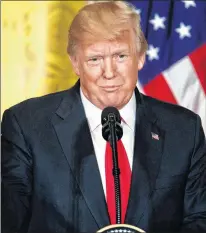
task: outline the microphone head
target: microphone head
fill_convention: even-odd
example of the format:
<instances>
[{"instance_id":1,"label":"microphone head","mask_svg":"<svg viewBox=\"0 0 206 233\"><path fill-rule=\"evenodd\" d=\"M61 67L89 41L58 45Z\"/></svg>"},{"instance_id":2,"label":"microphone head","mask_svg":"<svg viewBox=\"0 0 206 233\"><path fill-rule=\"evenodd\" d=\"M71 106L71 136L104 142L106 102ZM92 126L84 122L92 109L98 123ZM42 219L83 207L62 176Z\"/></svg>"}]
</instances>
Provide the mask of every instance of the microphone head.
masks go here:
<instances>
[{"instance_id":1,"label":"microphone head","mask_svg":"<svg viewBox=\"0 0 206 233\"><path fill-rule=\"evenodd\" d=\"M123 130L121 124L121 119L119 111L114 107L106 107L102 112L101 118L102 128L102 134L103 138L107 141L110 141L111 135L109 124L109 122L111 123L112 121L115 126L115 131L117 140L120 140L122 138L123 134Z\"/></svg>"},{"instance_id":2,"label":"microphone head","mask_svg":"<svg viewBox=\"0 0 206 233\"><path fill-rule=\"evenodd\" d=\"M121 119L119 111L118 112L117 108L113 107L107 107L103 109L101 117L101 122L103 126L108 120L110 114L114 115L115 116L115 120L119 123L121 123Z\"/></svg>"}]
</instances>

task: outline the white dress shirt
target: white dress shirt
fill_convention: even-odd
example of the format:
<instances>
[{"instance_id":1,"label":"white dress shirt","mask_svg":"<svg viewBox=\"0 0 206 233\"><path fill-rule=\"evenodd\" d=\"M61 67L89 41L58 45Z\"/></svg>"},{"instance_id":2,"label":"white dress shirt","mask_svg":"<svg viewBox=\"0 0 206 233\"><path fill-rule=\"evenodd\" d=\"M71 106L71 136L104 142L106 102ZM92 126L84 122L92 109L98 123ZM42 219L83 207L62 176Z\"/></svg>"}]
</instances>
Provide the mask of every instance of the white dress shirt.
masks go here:
<instances>
[{"instance_id":1,"label":"white dress shirt","mask_svg":"<svg viewBox=\"0 0 206 233\"><path fill-rule=\"evenodd\" d=\"M98 108L89 101L84 95L81 89L80 90L80 94L83 105L88 122L93 143L97 161L99 169L103 187L105 195L106 197L106 189L105 168L105 156L106 142L102 136L102 131L101 118L102 110ZM128 103L120 110L119 109L120 114L124 121L121 122L123 129L123 135L122 139L121 139L127 153L128 158L131 170L132 169L133 155L134 143L135 123L136 107L136 103L135 94L133 93L132 97Z\"/></svg>"}]
</instances>

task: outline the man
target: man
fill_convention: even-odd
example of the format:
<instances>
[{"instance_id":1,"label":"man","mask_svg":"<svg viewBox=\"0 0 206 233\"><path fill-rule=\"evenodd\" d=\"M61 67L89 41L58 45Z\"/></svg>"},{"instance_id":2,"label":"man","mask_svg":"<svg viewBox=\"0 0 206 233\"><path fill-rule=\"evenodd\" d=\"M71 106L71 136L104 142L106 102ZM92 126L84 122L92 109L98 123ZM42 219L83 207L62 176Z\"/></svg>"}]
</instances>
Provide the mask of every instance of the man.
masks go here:
<instances>
[{"instance_id":1,"label":"man","mask_svg":"<svg viewBox=\"0 0 206 233\"><path fill-rule=\"evenodd\" d=\"M122 222L136 226L148 232L173 232L184 231L201 232L206 231L206 148L204 135L199 116L181 107L164 103L139 93L136 87L138 70L143 67L147 45L140 28L139 17L132 7L123 2L99 2L85 6L72 21L69 33L68 51L74 70L79 77L77 84L69 90L25 101L5 111L2 124L2 228L3 232L61 233L68 232L95 232L99 229L114 222L114 200L111 193L112 176L108 168L110 161L108 145L101 136L101 114L103 109L108 106L115 106L119 111L122 119L123 137L120 142L119 160L125 160L119 164L122 172L120 176L127 181L122 183L121 195L124 197L123 204Z\"/></svg>"}]
</instances>

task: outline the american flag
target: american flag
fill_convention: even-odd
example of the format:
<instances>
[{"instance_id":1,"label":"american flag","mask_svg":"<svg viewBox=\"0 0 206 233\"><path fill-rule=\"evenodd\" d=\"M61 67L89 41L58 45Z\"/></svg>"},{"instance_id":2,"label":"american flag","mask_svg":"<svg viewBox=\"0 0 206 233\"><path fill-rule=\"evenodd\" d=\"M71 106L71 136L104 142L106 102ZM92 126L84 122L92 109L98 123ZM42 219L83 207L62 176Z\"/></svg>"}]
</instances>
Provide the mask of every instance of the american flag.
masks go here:
<instances>
[{"instance_id":1,"label":"american flag","mask_svg":"<svg viewBox=\"0 0 206 233\"><path fill-rule=\"evenodd\" d=\"M142 1L138 1L130 1L137 9L141 19L141 25L149 45L146 55L146 63L144 67L139 73L139 81L138 86L141 92L158 99L183 106L199 114L202 120L202 125L206 133L206 0L196 1L189 0L185 1L161 0L146 0Z\"/></svg>"},{"instance_id":2,"label":"american flag","mask_svg":"<svg viewBox=\"0 0 206 233\"><path fill-rule=\"evenodd\" d=\"M152 132L151 131L152 139L159 140L159 135Z\"/></svg>"}]
</instances>

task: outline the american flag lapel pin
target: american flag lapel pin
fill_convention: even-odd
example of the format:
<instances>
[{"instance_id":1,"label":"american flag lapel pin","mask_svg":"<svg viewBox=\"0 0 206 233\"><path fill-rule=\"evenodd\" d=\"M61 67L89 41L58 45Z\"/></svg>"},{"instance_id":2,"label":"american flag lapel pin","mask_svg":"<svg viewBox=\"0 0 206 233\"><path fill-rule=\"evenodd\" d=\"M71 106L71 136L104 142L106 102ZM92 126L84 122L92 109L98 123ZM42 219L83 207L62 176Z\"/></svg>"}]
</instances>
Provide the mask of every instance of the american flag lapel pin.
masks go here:
<instances>
[{"instance_id":1,"label":"american flag lapel pin","mask_svg":"<svg viewBox=\"0 0 206 233\"><path fill-rule=\"evenodd\" d=\"M155 133L151 132L152 139L157 140L159 140L159 135Z\"/></svg>"}]
</instances>

